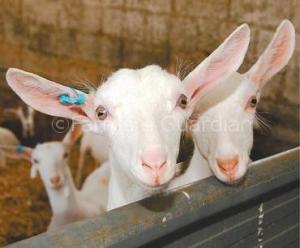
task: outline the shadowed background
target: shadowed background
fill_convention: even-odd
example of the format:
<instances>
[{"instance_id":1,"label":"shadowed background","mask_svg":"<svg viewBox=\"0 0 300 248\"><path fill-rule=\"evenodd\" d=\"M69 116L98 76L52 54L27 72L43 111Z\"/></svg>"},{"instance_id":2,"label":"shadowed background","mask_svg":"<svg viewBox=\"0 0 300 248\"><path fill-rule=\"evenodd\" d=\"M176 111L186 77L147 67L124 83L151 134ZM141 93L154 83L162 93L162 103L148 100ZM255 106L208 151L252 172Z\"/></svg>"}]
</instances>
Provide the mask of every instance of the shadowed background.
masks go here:
<instances>
[{"instance_id":1,"label":"shadowed background","mask_svg":"<svg viewBox=\"0 0 300 248\"><path fill-rule=\"evenodd\" d=\"M3 78L7 67L18 67L63 83L78 82L91 82L98 84L111 72L122 67L138 68L153 63L163 66L174 64L187 66L190 70L212 52L238 25L245 22L249 24L252 32L251 44L245 61L239 72L244 72L254 64L271 39L279 23L287 17L295 24L299 43L299 1L295 0L218 0L212 1L196 0L41 0L2 0L0 8L0 109L20 105L19 99L9 90ZM254 157L261 157L299 145L299 46L296 42L296 50L287 67L274 77L264 90L262 99L258 109L269 122L270 130L258 131L255 141ZM0 244L17 240L45 230L49 216L49 211L43 217L39 216L46 207L47 198L40 184L38 190L34 186L40 181L29 182L29 166L21 169L16 165L0 173L0 205L9 206L0 212L8 214L0 219L0 227L8 223L7 216L14 216L13 210L18 204L21 206L16 219L10 222L9 229L0 230ZM38 141L60 138L51 128L51 118L38 114L37 138L27 143L32 145ZM19 190L24 190L28 180L29 188L22 201L15 200L22 192L14 198L10 195L15 193L14 185L3 178L10 175L13 182L17 173L23 184ZM20 126L17 120L4 115L0 113L0 126L7 126L20 136ZM40 195L34 202L26 203L26 199L35 194ZM20 223L25 214L29 211L33 212L24 223ZM10 237L8 233L16 233ZM7 187L11 190L7 194Z\"/></svg>"}]
</instances>

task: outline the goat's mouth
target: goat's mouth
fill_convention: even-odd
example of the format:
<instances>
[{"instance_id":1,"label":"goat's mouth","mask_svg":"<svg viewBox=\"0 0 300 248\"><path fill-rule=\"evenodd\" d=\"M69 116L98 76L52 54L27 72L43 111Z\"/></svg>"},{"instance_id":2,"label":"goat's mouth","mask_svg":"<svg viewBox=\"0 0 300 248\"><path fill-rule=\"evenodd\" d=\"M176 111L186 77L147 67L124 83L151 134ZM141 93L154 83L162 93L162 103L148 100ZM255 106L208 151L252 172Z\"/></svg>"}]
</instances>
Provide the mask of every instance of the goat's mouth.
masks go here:
<instances>
[{"instance_id":1,"label":"goat's mouth","mask_svg":"<svg viewBox=\"0 0 300 248\"><path fill-rule=\"evenodd\" d=\"M157 194L162 192L166 189L167 185L168 184L158 185L152 185L144 184L143 187L144 188L149 191L150 191L154 194Z\"/></svg>"},{"instance_id":2,"label":"goat's mouth","mask_svg":"<svg viewBox=\"0 0 300 248\"><path fill-rule=\"evenodd\" d=\"M247 171L244 175L238 178L231 180L226 181L225 183L228 185L233 186L237 186L241 185L244 181L246 177Z\"/></svg>"},{"instance_id":3,"label":"goat's mouth","mask_svg":"<svg viewBox=\"0 0 300 248\"><path fill-rule=\"evenodd\" d=\"M153 191L160 191L166 188L169 183L169 181L162 183L161 183L160 179L154 178L154 181L152 178L151 182L145 180L141 178L137 178L137 180L136 180L140 186L146 189Z\"/></svg>"},{"instance_id":4,"label":"goat's mouth","mask_svg":"<svg viewBox=\"0 0 300 248\"><path fill-rule=\"evenodd\" d=\"M220 172L227 178L230 180L235 180L235 176L237 172L238 168L235 168L231 170L227 170L221 167L219 167Z\"/></svg>"},{"instance_id":5,"label":"goat's mouth","mask_svg":"<svg viewBox=\"0 0 300 248\"><path fill-rule=\"evenodd\" d=\"M245 180L247 173L248 170L246 169L244 173L242 175L238 175L238 168L236 171L231 174L232 173L224 173L224 172L220 170L220 172L222 176L222 178L218 177L219 180L225 184L233 186L237 186L241 184Z\"/></svg>"},{"instance_id":6,"label":"goat's mouth","mask_svg":"<svg viewBox=\"0 0 300 248\"><path fill-rule=\"evenodd\" d=\"M166 186L167 188L167 186L169 182L162 183L155 181L154 184L147 184L146 187L154 189L164 189Z\"/></svg>"},{"instance_id":7,"label":"goat's mouth","mask_svg":"<svg viewBox=\"0 0 300 248\"><path fill-rule=\"evenodd\" d=\"M216 176L218 180L225 184L235 186L235 185L239 185L244 178L246 173L244 175L240 176L237 175L237 170L231 172L219 170L219 172Z\"/></svg>"},{"instance_id":8,"label":"goat's mouth","mask_svg":"<svg viewBox=\"0 0 300 248\"><path fill-rule=\"evenodd\" d=\"M63 188L64 184L65 183L61 182L59 183L55 183L57 184L50 183L50 187L55 190L59 190L59 189Z\"/></svg>"},{"instance_id":9,"label":"goat's mouth","mask_svg":"<svg viewBox=\"0 0 300 248\"><path fill-rule=\"evenodd\" d=\"M148 190L155 191L164 189L169 185L170 181L174 178L175 174L174 172L174 176L169 178L165 178L165 176L153 175L150 176L150 175L142 171L136 171L132 170L129 174L127 174L129 177L141 187Z\"/></svg>"}]
</instances>

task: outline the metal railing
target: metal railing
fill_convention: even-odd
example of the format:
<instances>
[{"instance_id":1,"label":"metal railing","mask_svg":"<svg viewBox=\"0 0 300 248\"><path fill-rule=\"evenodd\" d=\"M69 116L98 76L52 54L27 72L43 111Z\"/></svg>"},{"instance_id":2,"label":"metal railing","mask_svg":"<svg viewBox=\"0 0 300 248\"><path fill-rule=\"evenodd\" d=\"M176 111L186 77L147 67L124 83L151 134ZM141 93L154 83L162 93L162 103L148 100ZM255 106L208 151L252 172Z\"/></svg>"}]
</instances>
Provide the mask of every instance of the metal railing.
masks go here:
<instances>
[{"instance_id":1,"label":"metal railing","mask_svg":"<svg viewBox=\"0 0 300 248\"><path fill-rule=\"evenodd\" d=\"M104 247L108 246L117 247L222 247L298 247L299 233L299 147L255 162L244 181L239 186L228 186L221 183L213 177L205 179L194 184L117 209L96 218L74 223L61 230L41 234L26 240L15 243L10 247Z\"/></svg>"}]
</instances>

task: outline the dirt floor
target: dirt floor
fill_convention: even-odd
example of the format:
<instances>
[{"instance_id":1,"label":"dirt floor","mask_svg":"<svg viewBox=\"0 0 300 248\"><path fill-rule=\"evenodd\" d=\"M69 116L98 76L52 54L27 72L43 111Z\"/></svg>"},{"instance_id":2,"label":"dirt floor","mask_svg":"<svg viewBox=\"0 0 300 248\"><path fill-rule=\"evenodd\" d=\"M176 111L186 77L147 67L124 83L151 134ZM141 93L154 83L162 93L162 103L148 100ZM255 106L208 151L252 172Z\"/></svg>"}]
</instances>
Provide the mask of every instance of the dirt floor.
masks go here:
<instances>
[{"instance_id":1,"label":"dirt floor","mask_svg":"<svg viewBox=\"0 0 300 248\"><path fill-rule=\"evenodd\" d=\"M0 246L2 246L27 238L45 231L49 223L51 216L51 210L48 203L48 198L40 178L30 179L30 163L20 160L19 161L9 160L6 168L0 168ZM96 166L95 162L87 153L86 160L85 175L88 175ZM78 147L74 148L70 160L70 165L76 165L78 158ZM73 176L76 169L76 166L72 166L72 170Z\"/></svg>"},{"instance_id":2,"label":"dirt floor","mask_svg":"<svg viewBox=\"0 0 300 248\"><path fill-rule=\"evenodd\" d=\"M0 218L0 245L4 245L39 233L44 231L51 216L46 193L43 189L42 183L39 179L33 180L29 180L29 172L30 164L24 161L9 161L7 168L0 170Z\"/></svg>"}]
</instances>

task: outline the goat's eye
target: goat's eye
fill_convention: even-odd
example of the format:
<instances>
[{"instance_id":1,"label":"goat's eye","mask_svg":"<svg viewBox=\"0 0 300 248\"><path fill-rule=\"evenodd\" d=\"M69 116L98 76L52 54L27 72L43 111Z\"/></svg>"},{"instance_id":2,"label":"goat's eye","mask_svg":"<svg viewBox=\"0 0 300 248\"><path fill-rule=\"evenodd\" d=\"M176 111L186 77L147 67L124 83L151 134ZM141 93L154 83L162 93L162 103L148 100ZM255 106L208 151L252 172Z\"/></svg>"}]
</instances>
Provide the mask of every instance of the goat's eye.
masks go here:
<instances>
[{"instance_id":1,"label":"goat's eye","mask_svg":"<svg viewBox=\"0 0 300 248\"><path fill-rule=\"evenodd\" d=\"M185 95L181 94L178 99L177 102L177 106L178 106L183 109L185 109L187 105L187 97Z\"/></svg>"},{"instance_id":2,"label":"goat's eye","mask_svg":"<svg viewBox=\"0 0 300 248\"><path fill-rule=\"evenodd\" d=\"M248 107L253 108L255 108L257 104L258 100L257 102L257 97L256 96L252 96L252 98L251 96L248 102Z\"/></svg>"},{"instance_id":3,"label":"goat's eye","mask_svg":"<svg viewBox=\"0 0 300 248\"><path fill-rule=\"evenodd\" d=\"M96 113L99 120L105 120L108 114L108 112L103 106L99 106L96 110Z\"/></svg>"},{"instance_id":4,"label":"goat's eye","mask_svg":"<svg viewBox=\"0 0 300 248\"><path fill-rule=\"evenodd\" d=\"M40 162L38 161L40 160L33 158L33 162L34 164L38 164Z\"/></svg>"},{"instance_id":5,"label":"goat's eye","mask_svg":"<svg viewBox=\"0 0 300 248\"><path fill-rule=\"evenodd\" d=\"M63 158L65 159L69 157L69 153L67 152L63 154Z\"/></svg>"}]
</instances>

